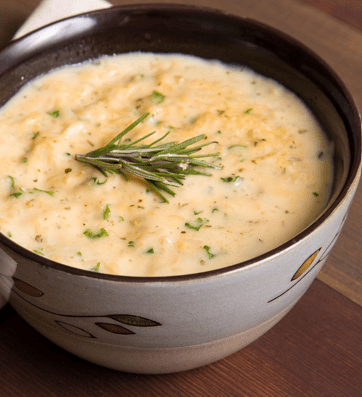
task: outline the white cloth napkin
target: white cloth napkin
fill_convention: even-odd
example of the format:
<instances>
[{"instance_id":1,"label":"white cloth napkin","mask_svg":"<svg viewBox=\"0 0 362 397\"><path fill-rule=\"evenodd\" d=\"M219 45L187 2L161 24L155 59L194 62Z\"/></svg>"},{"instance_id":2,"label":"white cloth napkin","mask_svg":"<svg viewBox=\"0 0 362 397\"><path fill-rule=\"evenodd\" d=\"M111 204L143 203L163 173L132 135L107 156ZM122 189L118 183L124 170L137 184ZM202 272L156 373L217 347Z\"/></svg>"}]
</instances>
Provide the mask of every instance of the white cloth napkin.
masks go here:
<instances>
[{"instance_id":1,"label":"white cloth napkin","mask_svg":"<svg viewBox=\"0 0 362 397\"><path fill-rule=\"evenodd\" d=\"M43 0L28 18L18 31L15 33L14 40L30 32L31 31L58 20L85 12L110 7L113 5L104 0ZM0 309L6 304L7 300L0 292Z\"/></svg>"},{"instance_id":2,"label":"white cloth napkin","mask_svg":"<svg viewBox=\"0 0 362 397\"><path fill-rule=\"evenodd\" d=\"M112 6L113 5L105 0L43 0L28 18L18 31L16 33L14 37L15 39L20 37L31 31L58 20L85 12L105 8Z\"/></svg>"}]
</instances>

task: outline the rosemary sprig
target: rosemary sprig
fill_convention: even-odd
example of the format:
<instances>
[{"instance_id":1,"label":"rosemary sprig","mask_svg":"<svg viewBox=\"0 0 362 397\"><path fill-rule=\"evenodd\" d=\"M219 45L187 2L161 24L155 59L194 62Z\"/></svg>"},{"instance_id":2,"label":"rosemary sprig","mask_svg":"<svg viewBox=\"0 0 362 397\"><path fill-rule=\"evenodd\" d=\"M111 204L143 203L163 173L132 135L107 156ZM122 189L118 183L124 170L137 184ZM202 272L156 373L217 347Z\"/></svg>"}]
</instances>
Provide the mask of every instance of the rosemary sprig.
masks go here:
<instances>
[{"instance_id":1,"label":"rosemary sprig","mask_svg":"<svg viewBox=\"0 0 362 397\"><path fill-rule=\"evenodd\" d=\"M198 167L205 168L221 169L221 167L209 163L202 159L208 157L218 157L219 153L200 155L192 155L204 147L217 142L210 142L195 146L189 147L206 138L206 135L202 134L180 143L174 142L159 144L170 134L170 130L160 138L149 144L139 143L156 133L152 132L134 141L121 142L122 138L144 120L150 113L145 113L114 138L105 146L90 152L84 155L80 154L75 155L75 159L79 161L90 165L97 169L105 176L113 173L121 175L127 180L129 180L128 174L133 174L146 180L152 189L166 202L168 202L162 191L173 196L176 194L169 187L179 187L183 185L182 181L186 175L201 175L210 176L211 174L198 170Z\"/></svg>"}]
</instances>

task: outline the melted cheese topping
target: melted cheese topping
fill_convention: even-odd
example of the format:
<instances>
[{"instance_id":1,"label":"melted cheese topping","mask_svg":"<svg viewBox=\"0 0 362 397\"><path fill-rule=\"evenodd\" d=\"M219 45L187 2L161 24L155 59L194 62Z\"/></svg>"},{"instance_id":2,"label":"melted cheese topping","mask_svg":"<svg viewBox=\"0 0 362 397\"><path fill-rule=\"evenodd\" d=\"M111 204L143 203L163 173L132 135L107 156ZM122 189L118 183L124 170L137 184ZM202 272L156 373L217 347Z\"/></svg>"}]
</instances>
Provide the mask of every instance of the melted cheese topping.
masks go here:
<instances>
[{"instance_id":1,"label":"melted cheese topping","mask_svg":"<svg viewBox=\"0 0 362 397\"><path fill-rule=\"evenodd\" d=\"M260 255L282 244L306 228L325 208L330 192L333 176L330 144L320 126L311 113L295 95L277 83L248 70L187 56L132 53L120 56L106 57L81 65L64 67L28 83L0 112L0 209L0 231L19 244L41 255L73 267L128 276L164 276L196 273L232 265ZM182 187L174 188L176 195L165 204L141 179L132 177L130 183L118 175L104 177L99 171L74 159L76 153L84 154L104 145L146 111L152 114L124 138L136 139L155 130L152 141L170 130L169 141L181 141L205 133L209 141L219 142L202 149L205 153L219 152L222 170L211 170L212 176L187 176ZM155 90L165 96L163 102L151 100Z\"/></svg>"}]
</instances>

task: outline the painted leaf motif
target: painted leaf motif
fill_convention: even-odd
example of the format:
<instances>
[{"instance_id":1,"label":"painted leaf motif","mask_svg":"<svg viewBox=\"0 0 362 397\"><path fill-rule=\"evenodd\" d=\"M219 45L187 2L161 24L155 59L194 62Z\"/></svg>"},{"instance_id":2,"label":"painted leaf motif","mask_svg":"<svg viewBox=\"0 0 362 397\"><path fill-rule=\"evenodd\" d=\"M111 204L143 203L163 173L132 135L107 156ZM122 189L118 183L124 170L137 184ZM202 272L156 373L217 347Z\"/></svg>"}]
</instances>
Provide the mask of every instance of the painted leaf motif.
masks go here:
<instances>
[{"instance_id":1,"label":"painted leaf motif","mask_svg":"<svg viewBox=\"0 0 362 397\"><path fill-rule=\"evenodd\" d=\"M317 256L321 249L320 247L319 249L309 256L299 268L292 278L291 281L293 281L297 279L303 275L312 264Z\"/></svg>"},{"instance_id":2,"label":"painted leaf motif","mask_svg":"<svg viewBox=\"0 0 362 397\"><path fill-rule=\"evenodd\" d=\"M116 321L124 324L129 325L140 327L147 327L160 326L161 324L155 321L145 318L137 316L131 315L110 315L108 317Z\"/></svg>"},{"instance_id":3,"label":"painted leaf motif","mask_svg":"<svg viewBox=\"0 0 362 397\"><path fill-rule=\"evenodd\" d=\"M71 324L60 321L56 321L57 324L68 331L78 336L84 337L87 338L96 338L88 332L83 329L82 329Z\"/></svg>"},{"instance_id":4,"label":"painted leaf motif","mask_svg":"<svg viewBox=\"0 0 362 397\"><path fill-rule=\"evenodd\" d=\"M133 331L129 330L126 328L116 324L108 323L101 323L99 322L94 324L105 330L112 333L117 334L124 334L128 335L131 334L135 334Z\"/></svg>"},{"instance_id":5,"label":"painted leaf motif","mask_svg":"<svg viewBox=\"0 0 362 397\"><path fill-rule=\"evenodd\" d=\"M44 296L43 292L27 283L26 283L23 281L14 277L13 276L13 281L16 288L25 294L26 294L33 297L41 297L43 294Z\"/></svg>"}]
</instances>

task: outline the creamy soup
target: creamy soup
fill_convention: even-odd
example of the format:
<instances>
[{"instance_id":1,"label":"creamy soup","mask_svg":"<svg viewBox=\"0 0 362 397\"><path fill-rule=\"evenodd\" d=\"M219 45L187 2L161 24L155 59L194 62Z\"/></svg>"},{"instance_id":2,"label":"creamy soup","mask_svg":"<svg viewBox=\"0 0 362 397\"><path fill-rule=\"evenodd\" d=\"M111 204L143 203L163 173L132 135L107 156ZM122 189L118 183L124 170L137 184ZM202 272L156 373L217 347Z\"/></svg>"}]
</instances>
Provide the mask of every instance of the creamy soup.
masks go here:
<instances>
[{"instance_id":1,"label":"creamy soup","mask_svg":"<svg viewBox=\"0 0 362 397\"><path fill-rule=\"evenodd\" d=\"M30 82L2 108L0 115L0 231L17 243L40 255L73 267L106 273L130 276L162 276L188 274L207 271L238 263L265 253L287 241L307 227L324 209L329 197L333 178L331 145L315 118L298 97L279 84L249 70L188 56L133 53L121 56L105 57L80 65L63 67ZM195 175L187 176L181 187L172 188L176 196L167 195L168 203L163 201L142 179L130 176L130 182L116 174L106 176L93 167L75 160L75 154L83 154L103 146L146 111L151 114L123 138L135 140L153 131L152 141L171 131L165 140L180 142L203 133L211 144L202 149L202 154L219 152L218 156L207 161L219 165L221 169L207 169L211 176Z\"/></svg>"}]
</instances>

